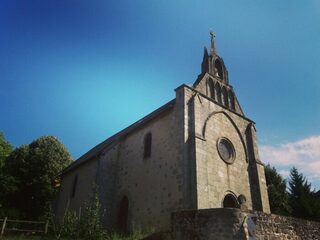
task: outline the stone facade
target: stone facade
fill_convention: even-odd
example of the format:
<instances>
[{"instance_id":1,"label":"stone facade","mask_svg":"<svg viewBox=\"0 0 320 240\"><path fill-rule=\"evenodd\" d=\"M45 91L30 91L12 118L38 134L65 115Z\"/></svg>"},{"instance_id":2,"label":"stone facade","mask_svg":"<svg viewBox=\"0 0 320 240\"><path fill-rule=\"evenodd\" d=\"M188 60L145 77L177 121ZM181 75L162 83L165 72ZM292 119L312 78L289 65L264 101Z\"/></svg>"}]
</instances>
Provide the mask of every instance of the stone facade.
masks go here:
<instances>
[{"instance_id":1,"label":"stone facade","mask_svg":"<svg viewBox=\"0 0 320 240\"><path fill-rule=\"evenodd\" d=\"M234 91L229 82L227 70L222 59L217 55L212 37L210 54L205 50L202 66L202 72L192 87L183 85L176 89L176 98L127 128L121 131L95 147L81 157L62 173L62 183L57 208L58 215L61 217L66 207L78 209L82 203L92 195L93 190L92 186L96 185L101 202L106 211L104 223L107 228L112 228L116 227L123 230L136 228L166 230L170 228L170 217L172 212L184 209L199 209L228 207L252 209L266 212L270 212L264 172L264 167L259 158L255 132L254 122L245 116L237 99Z\"/></svg>"}]
</instances>

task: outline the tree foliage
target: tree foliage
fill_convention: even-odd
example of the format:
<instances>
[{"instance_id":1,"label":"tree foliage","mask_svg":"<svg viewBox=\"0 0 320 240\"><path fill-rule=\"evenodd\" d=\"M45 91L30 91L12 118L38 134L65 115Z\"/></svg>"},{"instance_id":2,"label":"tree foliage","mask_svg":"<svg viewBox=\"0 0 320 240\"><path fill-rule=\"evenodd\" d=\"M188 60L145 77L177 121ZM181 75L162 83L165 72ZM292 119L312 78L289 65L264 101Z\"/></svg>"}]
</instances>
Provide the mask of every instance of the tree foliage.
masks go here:
<instances>
[{"instance_id":1,"label":"tree foliage","mask_svg":"<svg viewBox=\"0 0 320 240\"><path fill-rule=\"evenodd\" d=\"M289 202L288 194L286 190L286 180L284 180L280 174L276 171L275 167L271 167L269 164L265 167L265 171L267 187L271 212L275 214L286 215L290 215L291 209Z\"/></svg>"},{"instance_id":2,"label":"tree foliage","mask_svg":"<svg viewBox=\"0 0 320 240\"><path fill-rule=\"evenodd\" d=\"M320 221L320 191L316 192L317 191L311 189L311 183L309 183L305 176L301 173L294 166L291 170L288 182L282 178L282 176L278 173L274 167L267 165L265 168L266 179L271 212L276 214L293 216L295 217L307 219Z\"/></svg>"},{"instance_id":3,"label":"tree foliage","mask_svg":"<svg viewBox=\"0 0 320 240\"><path fill-rule=\"evenodd\" d=\"M319 198L317 197L317 193L313 190L311 190L311 185L303 174L298 172L298 170L294 167L290 170L289 191L289 198L290 204L292 208L292 215L297 217L314 220L320 220L320 207Z\"/></svg>"},{"instance_id":4,"label":"tree foliage","mask_svg":"<svg viewBox=\"0 0 320 240\"><path fill-rule=\"evenodd\" d=\"M53 184L59 173L72 162L71 156L66 148L61 144L57 138L50 136L45 136L37 139L28 145L23 145L20 147L15 149L7 158L5 162L4 173L12 178L11 186L6 197L7 201L7 207L12 208L19 209L23 216L29 219L33 219L41 217L48 206L48 205L53 199L57 191Z\"/></svg>"},{"instance_id":5,"label":"tree foliage","mask_svg":"<svg viewBox=\"0 0 320 240\"><path fill-rule=\"evenodd\" d=\"M5 161L5 160L9 155L12 151L13 150L13 146L6 140L3 133L1 131L0 134L0 173L4 165Z\"/></svg>"},{"instance_id":6,"label":"tree foliage","mask_svg":"<svg viewBox=\"0 0 320 240\"><path fill-rule=\"evenodd\" d=\"M0 133L0 214L5 211L4 210L5 200L5 196L12 190L13 184L13 178L12 178L4 173L4 169L5 161L9 155L12 151L13 147L5 138L3 133L1 131Z\"/></svg>"}]
</instances>

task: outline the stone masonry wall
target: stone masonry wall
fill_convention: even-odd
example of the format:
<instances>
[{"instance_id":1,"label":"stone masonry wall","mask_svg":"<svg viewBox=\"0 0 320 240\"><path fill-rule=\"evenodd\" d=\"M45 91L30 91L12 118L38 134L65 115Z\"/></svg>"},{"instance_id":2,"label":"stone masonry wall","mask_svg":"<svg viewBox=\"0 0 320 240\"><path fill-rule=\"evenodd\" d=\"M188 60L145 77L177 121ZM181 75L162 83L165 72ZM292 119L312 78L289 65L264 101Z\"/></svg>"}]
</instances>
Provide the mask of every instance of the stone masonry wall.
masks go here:
<instances>
[{"instance_id":1,"label":"stone masonry wall","mask_svg":"<svg viewBox=\"0 0 320 240\"><path fill-rule=\"evenodd\" d=\"M245 215L238 209L216 208L218 209L208 209L196 210L177 212L172 214L172 232L167 239L174 240L212 240L245 239L245 233L243 230L242 225Z\"/></svg>"},{"instance_id":2,"label":"stone masonry wall","mask_svg":"<svg viewBox=\"0 0 320 240\"><path fill-rule=\"evenodd\" d=\"M142 126L121 139L117 146L118 150L115 156L117 168L112 167L116 172L116 182L114 191L105 191L114 195L112 206L113 212L110 217L112 220L117 218L118 205L122 197L125 196L129 198L129 229L137 228L144 229L168 230L170 227L170 221L171 213L180 209L194 209L196 206L194 199L196 199L195 172L194 161L190 160L191 145L188 141L189 137L189 133L188 129L190 125L189 109L187 103L194 93L188 88L181 87L176 90L176 101L173 109L167 111ZM147 133L152 133L152 145L151 156L147 158L143 158L144 146L144 138ZM105 182L100 182L100 186L108 186L108 180L106 177ZM106 159L102 162L107 162L110 160ZM106 157L110 154L106 152Z\"/></svg>"},{"instance_id":3,"label":"stone masonry wall","mask_svg":"<svg viewBox=\"0 0 320 240\"><path fill-rule=\"evenodd\" d=\"M114 209L118 209L119 203L125 195L129 201L129 215L128 220L130 229L138 228L143 229L156 229L161 230L168 229L170 225L170 216L172 211L185 208L187 199L185 193L186 182L185 163L183 157L182 146L183 138L183 115L178 114L181 106L177 106L178 102L172 109L168 110L129 134L122 139L117 162L117 176ZM151 157L144 158L144 139L147 133L152 133L152 138ZM113 218L116 219L116 212Z\"/></svg>"},{"instance_id":4,"label":"stone masonry wall","mask_svg":"<svg viewBox=\"0 0 320 240\"><path fill-rule=\"evenodd\" d=\"M218 209L209 209L186 211L176 212L172 214L172 232L163 239L170 240L227 240L231 239L236 240L250 239L265 240L320 240L320 222L316 222L300 219L264 213L256 211L244 212L238 209L226 208L222 208ZM247 216L252 216L253 221L256 225L255 236L249 236L246 222Z\"/></svg>"},{"instance_id":5,"label":"stone masonry wall","mask_svg":"<svg viewBox=\"0 0 320 240\"><path fill-rule=\"evenodd\" d=\"M307 221L307 220L270 214L255 211L256 218L255 220L257 225L256 234L256 239L267 240L279 239L284 240L301 240L299 239L308 240L320 240L320 222Z\"/></svg>"},{"instance_id":6,"label":"stone masonry wall","mask_svg":"<svg viewBox=\"0 0 320 240\"><path fill-rule=\"evenodd\" d=\"M104 214L103 219L103 224L108 228L113 227L115 221L115 217L117 214L117 204L115 201L115 194L117 190L116 182L116 178L118 169L118 158L120 153L121 145L117 140L112 143L105 149L103 150L98 159L98 165L97 180L99 187L99 195L100 203L103 208Z\"/></svg>"}]
</instances>

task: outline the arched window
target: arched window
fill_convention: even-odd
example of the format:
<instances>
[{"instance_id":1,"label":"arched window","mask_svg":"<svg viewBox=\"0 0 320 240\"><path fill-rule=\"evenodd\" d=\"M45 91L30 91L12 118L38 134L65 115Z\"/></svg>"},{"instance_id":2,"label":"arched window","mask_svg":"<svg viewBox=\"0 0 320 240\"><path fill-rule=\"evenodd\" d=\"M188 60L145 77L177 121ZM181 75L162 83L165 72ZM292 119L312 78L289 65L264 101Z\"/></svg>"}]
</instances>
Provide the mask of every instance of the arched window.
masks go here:
<instances>
[{"instance_id":1,"label":"arched window","mask_svg":"<svg viewBox=\"0 0 320 240\"><path fill-rule=\"evenodd\" d=\"M210 93L209 97L212 97L210 98L215 99L215 93L214 84L212 79L209 79L208 85L209 89L209 95Z\"/></svg>"},{"instance_id":2,"label":"arched window","mask_svg":"<svg viewBox=\"0 0 320 240\"><path fill-rule=\"evenodd\" d=\"M78 179L78 175L77 173L74 177L72 188L71 193L71 198L74 198L76 193L77 183Z\"/></svg>"},{"instance_id":3,"label":"arched window","mask_svg":"<svg viewBox=\"0 0 320 240\"><path fill-rule=\"evenodd\" d=\"M220 83L216 83L215 87L216 97L217 101L221 104L222 104L221 93L221 88L219 84Z\"/></svg>"},{"instance_id":4,"label":"arched window","mask_svg":"<svg viewBox=\"0 0 320 240\"><path fill-rule=\"evenodd\" d=\"M237 199L233 194L229 193L224 197L223 203L223 207L226 208L239 208L239 204Z\"/></svg>"},{"instance_id":5,"label":"arched window","mask_svg":"<svg viewBox=\"0 0 320 240\"><path fill-rule=\"evenodd\" d=\"M230 106L232 110L235 110L235 102L234 95L232 91L229 91L229 95L228 93L229 97L229 100Z\"/></svg>"},{"instance_id":6,"label":"arched window","mask_svg":"<svg viewBox=\"0 0 320 240\"><path fill-rule=\"evenodd\" d=\"M223 106L224 104L227 108L229 105L228 96L227 91L225 87L223 87L222 90Z\"/></svg>"},{"instance_id":7,"label":"arched window","mask_svg":"<svg viewBox=\"0 0 320 240\"><path fill-rule=\"evenodd\" d=\"M145 136L144 141L144 158L147 158L151 156L152 140L152 135L151 133L147 133Z\"/></svg>"},{"instance_id":8,"label":"arched window","mask_svg":"<svg viewBox=\"0 0 320 240\"><path fill-rule=\"evenodd\" d=\"M223 70L222 65L220 61L220 60L217 59L215 62L215 76L221 79L223 79Z\"/></svg>"},{"instance_id":9,"label":"arched window","mask_svg":"<svg viewBox=\"0 0 320 240\"><path fill-rule=\"evenodd\" d=\"M127 232L128 230L128 219L129 201L128 199L125 195L121 200L119 205L118 212L117 225L117 229L122 232Z\"/></svg>"}]
</instances>

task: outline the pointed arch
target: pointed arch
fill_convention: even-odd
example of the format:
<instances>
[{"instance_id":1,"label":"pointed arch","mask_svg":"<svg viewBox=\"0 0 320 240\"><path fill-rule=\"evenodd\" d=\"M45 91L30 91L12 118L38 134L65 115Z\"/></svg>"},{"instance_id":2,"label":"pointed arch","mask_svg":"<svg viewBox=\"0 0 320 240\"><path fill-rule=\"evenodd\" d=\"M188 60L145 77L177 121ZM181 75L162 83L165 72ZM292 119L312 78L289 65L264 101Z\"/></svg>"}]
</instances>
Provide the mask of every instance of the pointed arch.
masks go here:
<instances>
[{"instance_id":1,"label":"pointed arch","mask_svg":"<svg viewBox=\"0 0 320 240\"><path fill-rule=\"evenodd\" d=\"M208 122L214 115L219 114L224 114L231 123L235 129L238 135L243 146L244 151L245 155L246 162L248 163L248 154L246 145L244 140L239 129L236 124L232 119L226 112L222 111L214 111L216 112L212 112L206 119L203 126L202 131L202 138L205 139L206 139L206 137L205 135Z\"/></svg>"},{"instance_id":2,"label":"pointed arch","mask_svg":"<svg viewBox=\"0 0 320 240\"><path fill-rule=\"evenodd\" d=\"M210 64L209 62L210 66L210 70L212 74L214 70L214 58L213 60L212 56L210 56Z\"/></svg>"},{"instance_id":3,"label":"pointed arch","mask_svg":"<svg viewBox=\"0 0 320 240\"><path fill-rule=\"evenodd\" d=\"M222 64L219 59L216 59L214 63L215 76L221 79L224 79L223 70Z\"/></svg>"},{"instance_id":4,"label":"pointed arch","mask_svg":"<svg viewBox=\"0 0 320 240\"><path fill-rule=\"evenodd\" d=\"M231 109L234 110L235 110L235 101L234 94L232 90L229 90L228 94L229 98L229 104Z\"/></svg>"},{"instance_id":5,"label":"pointed arch","mask_svg":"<svg viewBox=\"0 0 320 240\"><path fill-rule=\"evenodd\" d=\"M228 99L229 101L228 97L228 93L225 87L222 87L222 102L224 106L229 107L229 103Z\"/></svg>"},{"instance_id":6,"label":"pointed arch","mask_svg":"<svg viewBox=\"0 0 320 240\"><path fill-rule=\"evenodd\" d=\"M218 103L222 104L221 89L221 87L219 83L217 82L216 81L215 88L215 93L216 99L218 102Z\"/></svg>"},{"instance_id":7,"label":"pointed arch","mask_svg":"<svg viewBox=\"0 0 320 240\"><path fill-rule=\"evenodd\" d=\"M213 80L210 78L208 80L208 87L209 89L208 94L210 98L215 99L216 99L215 96L215 88Z\"/></svg>"}]
</instances>

